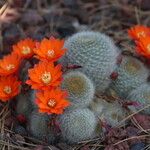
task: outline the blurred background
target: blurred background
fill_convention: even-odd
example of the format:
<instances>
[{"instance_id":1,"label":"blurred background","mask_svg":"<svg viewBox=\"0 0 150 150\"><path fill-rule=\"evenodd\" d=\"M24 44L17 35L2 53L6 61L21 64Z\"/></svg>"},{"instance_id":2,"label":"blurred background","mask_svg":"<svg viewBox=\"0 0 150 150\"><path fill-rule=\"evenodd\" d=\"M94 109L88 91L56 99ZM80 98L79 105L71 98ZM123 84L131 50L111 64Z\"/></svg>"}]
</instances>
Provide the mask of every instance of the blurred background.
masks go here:
<instances>
[{"instance_id":1,"label":"blurred background","mask_svg":"<svg viewBox=\"0 0 150 150\"><path fill-rule=\"evenodd\" d=\"M118 46L123 46L127 42L128 38L127 33L127 29L131 26L138 24L150 25L150 0L0 0L0 54L8 54L11 50L11 45L15 43L20 39L27 37L31 37L35 39L40 40L44 37L48 37L53 36L61 38L65 38L71 35L76 32L84 30L94 30L98 31L103 32L111 36L115 41Z\"/></svg>"}]
</instances>

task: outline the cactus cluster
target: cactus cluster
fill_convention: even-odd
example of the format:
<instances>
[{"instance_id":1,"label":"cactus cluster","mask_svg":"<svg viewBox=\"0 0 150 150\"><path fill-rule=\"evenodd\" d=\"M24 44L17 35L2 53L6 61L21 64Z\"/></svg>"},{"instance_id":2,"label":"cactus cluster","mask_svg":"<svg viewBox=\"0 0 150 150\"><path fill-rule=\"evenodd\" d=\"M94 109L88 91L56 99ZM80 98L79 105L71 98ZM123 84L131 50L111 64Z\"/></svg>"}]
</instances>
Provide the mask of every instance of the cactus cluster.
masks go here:
<instances>
[{"instance_id":1,"label":"cactus cluster","mask_svg":"<svg viewBox=\"0 0 150 150\"><path fill-rule=\"evenodd\" d=\"M126 98L131 91L142 84L147 82L148 74L149 76L149 71L144 65L142 62L135 58L130 56L124 56L120 65L116 70L116 71L118 74L118 76L116 80L114 80L109 88L111 90L117 95L122 98Z\"/></svg>"},{"instance_id":2,"label":"cactus cluster","mask_svg":"<svg viewBox=\"0 0 150 150\"><path fill-rule=\"evenodd\" d=\"M62 115L60 116L58 120L59 120L60 127L62 134L62 139L69 143L75 143L79 142L83 140L89 139L94 137L100 133L100 131L97 126L98 125L98 121L94 113L89 110L88 107L92 101L94 97L95 92L95 88L92 81L83 73L79 71L71 71L64 74L64 76L63 81L61 87L67 91L68 91L68 99L71 103L71 106L68 107L66 112ZM100 130L100 125L99 128Z\"/></svg>"},{"instance_id":3,"label":"cactus cluster","mask_svg":"<svg viewBox=\"0 0 150 150\"><path fill-rule=\"evenodd\" d=\"M130 106L129 108L133 111L137 111L149 105L150 105L150 84L148 83L144 83L146 84L143 84L135 89L135 90L132 91L127 98L127 100L134 101L139 103L138 106L134 107L136 106ZM144 109L142 112L146 114L150 114L150 108L146 108L148 109Z\"/></svg>"},{"instance_id":4,"label":"cactus cluster","mask_svg":"<svg viewBox=\"0 0 150 150\"><path fill-rule=\"evenodd\" d=\"M149 72L142 62L135 58L130 56L124 56L121 63L117 65L117 59L120 54L119 50L110 38L104 34L97 32L88 31L77 33L70 37L65 41L64 49L69 49L60 61L63 65L65 72L62 76L61 66L52 65L53 71L49 70L50 66L47 65L50 59L54 54L53 48L48 50L49 57L47 57L47 51L43 51L42 55L41 62L36 70L32 69L29 71L31 76L27 83L34 89L39 91L35 94L35 90L33 90L25 94L20 94L17 98L17 114L23 114L28 117L28 123L27 121L28 130L33 137L52 143L56 140L57 137L54 128L50 126L50 122L54 123L52 118L55 117L50 113L54 113L58 115L55 119L57 119L61 134L59 138L61 137L63 141L72 144L99 136L101 133L102 126L99 121L105 121L109 126L114 127L120 125L120 121L126 117L126 112L122 107L117 100L108 102L105 97L97 98L97 93L112 91L122 98L126 98L131 101L134 100L141 103L142 107L146 105L150 104L150 88L149 84L146 84ZM55 109L55 106L65 106L66 101L71 105L65 110L63 114L50 110ZM75 70L65 70L71 66L75 66L73 65L82 66ZM50 91L52 87L55 92L59 87L62 91L61 92L51 94ZM110 76L115 71L118 75L115 80L112 80ZM45 67L46 71L42 72L41 76L35 76ZM68 99L65 97L67 94L62 92L63 90L68 92ZM145 110L144 113L150 114L150 110ZM36 112L38 108L44 114ZM55 96L60 94L60 96L57 101ZM63 45L62 41L55 47ZM41 50L43 50L44 44L41 45ZM47 61L43 61L44 57L48 59ZM47 86L50 85L53 80L53 86ZM62 77L64 78L60 83ZM34 80L32 82L32 76ZM36 86L34 85L36 80ZM20 131L21 128L17 129ZM36 98L37 106L35 100Z\"/></svg>"},{"instance_id":5,"label":"cactus cluster","mask_svg":"<svg viewBox=\"0 0 150 150\"><path fill-rule=\"evenodd\" d=\"M61 62L65 65L78 65L82 67L80 70L79 68L79 70L87 75L94 82L97 91L103 91L107 88L111 81L110 76L113 71L116 67L116 59L119 54L119 50L118 49L110 38L104 34L98 32L86 31L87 32L83 32L77 33L72 36L66 40L64 47L68 49L68 50L65 55L61 60Z\"/></svg>"},{"instance_id":6,"label":"cactus cluster","mask_svg":"<svg viewBox=\"0 0 150 150\"><path fill-rule=\"evenodd\" d=\"M69 65L78 65L82 67L76 71L67 71L63 76L63 81L60 87L68 92L68 100L72 103L67 109L64 114L58 116L58 120L61 132L61 136L63 140L71 144L79 142L85 140L90 139L99 135L101 130L101 126L98 122L98 116L92 111L88 108L92 102L94 97L95 91L100 92L104 91L109 85L111 81L110 75L116 67L117 57L120 53L117 48L109 37L103 34L96 32L89 31L85 32L78 33L69 38L65 43L64 47L68 49L67 53L61 60L64 66ZM39 114L35 114L33 113L30 118L29 125L30 133L35 137L40 139L47 138L48 141L51 136L47 133L52 130L48 130L47 123L47 117L43 115ZM30 98L33 106L35 106L35 102L33 100L35 97L35 92L33 91ZM111 123L111 125L116 123L118 118L111 121L111 117L107 113L107 118ZM107 106L103 105L103 109L106 111L104 107L108 107L108 103ZM114 111L115 112L115 106Z\"/></svg>"}]
</instances>

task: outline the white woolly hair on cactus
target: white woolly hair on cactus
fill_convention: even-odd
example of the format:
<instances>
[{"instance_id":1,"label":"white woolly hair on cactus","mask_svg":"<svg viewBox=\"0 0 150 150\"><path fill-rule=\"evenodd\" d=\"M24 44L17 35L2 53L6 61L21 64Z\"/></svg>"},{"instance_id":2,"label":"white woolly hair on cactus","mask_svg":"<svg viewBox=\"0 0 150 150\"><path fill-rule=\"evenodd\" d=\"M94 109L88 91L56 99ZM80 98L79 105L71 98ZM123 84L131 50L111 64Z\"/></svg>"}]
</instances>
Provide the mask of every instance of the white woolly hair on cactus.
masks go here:
<instances>
[{"instance_id":1,"label":"white woolly hair on cactus","mask_svg":"<svg viewBox=\"0 0 150 150\"><path fill-rule=\"evenodd\" d=\"M134 112L135 112L149 105L150 105L150 85L149 83L145 83L141 85L132 91L127 98L127 100L136 102L138 103L137 106L130 106L129 108ZM142 112L142 113L150 115L150 108L146 108L148 109L144 109Z\"/></svg>"},{"instance_id":2,"label":"white woolly hair on cactus","mask_svg":"<svg viewBox=\"0 0 150 150\"><path fill-rule=\"evenodd\" d=\"M61 62L65 65L78 65L83 67L79 69L79 70L83 72L91 79L92 79L96 86L96 90L99 91L103 91L107 88L111 81L110 76L116 67L117 56L121 53L115 45L111 38L104 34L98 32L88 31L83 31L85 32L80 32L73 35L66 40L65 45L64 47L68 49L65 55L61 60Z\"/></svg>"},{"instance_id":3,"label":"white woolly hair on cactus","mask_svg":"<svg viewBox=\"0 0 150 150\"><path fill-rule=\"evenodd\" d=\"M121 120L123 120L125 118L126 114L126 112L117 101L111 102L111 103L106 101L105 99L99 98L95 98L93 102L91 103L90 108L102 121L106 121L107 124L113 127L118 126L116 125L120 125ZM121 124L123 125L126 123Z\"/></svg>"},{"instance_id":4,"label":"white woolly hair on cactus","mask_svg":"<svg viewBox=\"0 0 150 150\"><path fill-rule=\"evenodd\" d=\"M95 137L99 134L100 130L100 124L98 130L98 121L93 112L92 112L88 109L77 109L70 112L65 113L60 116L58 120L59 122L62 135L63 140L68 143L72 144L83 141L83 140L87 140Z\"/></svg>"},{"instance_id":5,"label":"white woolly hair on cactus","mask_svg":"<svg viewBox=\"0 0 150 150\"><path fill-rule=\"evenodd\" d=\"M118 76L116 80L114 80L110 86L110 90L114 92L117 95L122 98L126 98L131 91L142 84L147 82L147 79L149 75L149 71L144 65L141 61L133 57L129 56L124 56L122 61L120 65L116 70L116 71L118 74Z\"/></svg>"},{"instance_id":6,"label":"white woolly hair on cactus","mask_svg":"<svg viewBox=\"0 0 150 150\"><path fill-rule=\"evenodd\" d=\"M65 89L68 93L68 100L70 100L71 104L71 105L68 109L85 107L89 105L92 100L94 96L95 90L94 86L92 82L86 75L81 72L77 71L72 71L65 74L63 79L62 86L61 84L62 89Z\"/></svg>"},{"instance_id":7,"label":"white woolly hair on cactus","mask_svg":"<svg viewBox=\"0 0 150 150\"><path fill-rule=\"evenodd\" d=\"M49 122L50 118L48 115L36 112L37 111L33 111L30 116L28 124L28 129L30 134L34 137L40 140L47 141L50 143L53 143L55 139L55 135L51 129L50 131L48 124L49 126Z\"/></svg>"}]
</instances>

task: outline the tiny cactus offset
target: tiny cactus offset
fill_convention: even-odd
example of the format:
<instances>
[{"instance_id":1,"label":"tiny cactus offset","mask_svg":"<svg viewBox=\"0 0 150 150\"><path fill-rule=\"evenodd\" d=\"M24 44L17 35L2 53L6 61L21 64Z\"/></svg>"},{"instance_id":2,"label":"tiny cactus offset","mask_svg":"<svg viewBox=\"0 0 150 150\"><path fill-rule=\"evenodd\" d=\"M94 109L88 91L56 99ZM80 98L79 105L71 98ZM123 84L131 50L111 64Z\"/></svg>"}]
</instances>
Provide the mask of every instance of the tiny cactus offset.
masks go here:
<instances>
[{"instance_id":1,"label":"tiny cactus offset","mask_svg":"<svg viewBox=\"0 0 150 150\"><path fill-rule=\"evenodd\" d=\"M7 145L15 148L28 149L32 147L35 149L61 149L65 150L72 149L99 149L110 150L114 149L123 150L139 150L149 146L150 112L150 27L138 25L128 30L129 35L134 41L129 45L121 46L122 50L117 47L111 37L99 32L93 31L84 31L76 33L66 39L58 39L50 35L61 36L60 31L48 35L40 40L34 40L31 38L23 38L17 43L12 45L12 50L10 54L3 52L0 56L0 119L0 126L2 130L0 133L0 149L7 149ZM78 28L79 24L73 18L73 27ZM120 45L121 40L116 37L116 43ZM37 29L37 34L48 28L44 27L41 31ZM133 42L135 45L135 51L131 50ZM56 11L53 17L59 16ZM7 42L1 41L4 46ZM46 15L42 16L48 21ZM91 4L86 6L88 9ZM32 18L36 18L33 14Z\"/></svg>"}]
</instances>

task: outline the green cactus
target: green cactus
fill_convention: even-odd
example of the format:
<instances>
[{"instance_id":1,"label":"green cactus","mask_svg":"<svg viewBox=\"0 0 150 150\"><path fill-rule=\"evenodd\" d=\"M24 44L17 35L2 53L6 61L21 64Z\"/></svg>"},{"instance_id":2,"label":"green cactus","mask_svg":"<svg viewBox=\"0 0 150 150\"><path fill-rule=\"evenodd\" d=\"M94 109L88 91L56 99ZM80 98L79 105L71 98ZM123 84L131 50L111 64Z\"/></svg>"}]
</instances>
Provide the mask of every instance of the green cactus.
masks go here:
<instances>
[{"instance_id":1,"label":"green cactus","mask_svg":"<svg viewBox=\"0 0 150 150\"><path fill-rule=\"evenodd\" d=\"M32 114L30 116L29 123L28 125L29 131L31 134L32 135L37 138L41 140L44 139L46 139L48 130L48 116L45 114L41 114L37 112L32 112Z\"/></svg>"},{"instance_id":2,"label":"green cactus","mask_svg":"<svg viewBox=\"0 0 150 150\"><path fill-rule=\"evenodd\" d=\"M30 90L30 92L29 99L31 103L34 110L37 110L38 108L38 107L35 101L36 99L36 91L34 90Z\"/></svg>"},{"instance_id":3,"label":"green cactus","mask_svg":"<svg viewBox=\"0 0 150 150\"><path fill-rule=\"evenodd\" d=\"M61 87L67 91L69 95L68 96L69 101L70 99L71 105L69 108L69 109L85 107L89 105L92 100L93 99L95 90L92 82L87 76L80 72L76 71L72 71L68 73L67 72L64 76L64 79L62 83Z\"/></svg>"},{"instance_id":4,"label":"green cactus","mask_svg":"<svg viewBox=\"0 0 150 150\"><path fill-rule=\"evenodd\" d=\"M139 106L130 106L129 108L133 111L137 111L143 108L148 105L150 105L150 84L148 83L143 84L141 85L131 92L127 98L127 100L134 101L139 103ZM142 112L142 113L147 114L149 114L150 116L150 108L146 108L148 109L144 109Z\"/></svg>"},{"instance_id":5,"label":"green cactus","mask_svg":"<svg viewBox=\"0 0 150 150\"><path fill-rule=\"evenodd\" d=\"M65 65L78 65L83 67L79 69L79 70L86 74L95 84L97 92L98 91L103 91L107 88L111 81L110 76L113 71L116 67L116 63L117 59L116 59L119 54L120 53L118 49L110 38L104 34L98 32L86 31L87 32L83 32L77 33L72 36L66 40L65 44L65 48L69 49L68 50L65 55L61 60L61 62Z\"/></svg>"},{"instance_id":6,"label":"green cactus","mask_svg":"<svg viewBox=\"0 0 150 150\"><path fill-rule=\"evenodd\" d=\"M55 139L55 135L53 131L50 129L49 124L50 117L48 115L39 113L35 111L34 110L30 116L30 118L28 124L28 129L30 134L34 137L40 140L46 141L50 143L53 143Z\"/></svg>"},{"instance_id":7,"label":"green cactus","mask_svg":"<svg viewBox=\"0 0 150 150\"><path fill-rule=\"evenodd\" d=\"M70 112L67 112L61 115L58 120L59 120L60 127L62 135L63 140L71 144L83 141L83 140L87 140L93 138L99 134L97 131L101 132L100 131L100 124L98 130L98 121L94 114L88 109L77 109Z\"/></svg>"},{"instance_id":8,"label":"green cactus","mask_svg":"<svg viewBox=\"0 0 150 150\"><path fill-rule=\"evenodd\" d=\"M25 82L28 78L28 69L32 67L30 63L31 62L29 62L25 60L24 60L21 65L21 69L19 71L19 79L23 82Z\"/></svg>"},{"instance_id":9,"label":"green cactus","mask_svg":"<svg viewBox=\"0 0 150 150\"><path fill-rule=\"evenodd\" d=\"M116 70L116 71L118 74L118 78L112 82L109 89L108 90L114 93L120 97L122 98L126 98L131 91L142 84L143 82L144 84L147 80L149 73L148 69L144 66L144 64L137 59L133 57L129 56L124 56L122 61L120 65Z\"/></svg>"},{"instance_id":10,"label":"green cactus","mask_svg":"<svg viewBox=\"0 0 150 150\"><path fill-rule=\"evenodd\" d=\"M118 126L116 125L120 125L120 121L124 119L126 115L126 112L120 105L117 101L115 101L111 103L106 101L105 99L101 98L95 98L93 102L91 103L90 108L102 121L106 121L107 124L113 127ZM124 124L125 123L121 124L124 125Z\"/></svg>"},{"instance_id":11,"label":"green cactus","mask_svg":"<svg viewBox=\"0 0 150 150\"><path fill-rule=\"evenodd\" d=\"M22 94L22 93L16 97L17 101L16 110L17 115L21 114L25 116L27 119L29 117L30 113L31 113L33 108L31 103L29 99L29 92L28 92L24 94Z\"/></svg>"}]
</instances>

